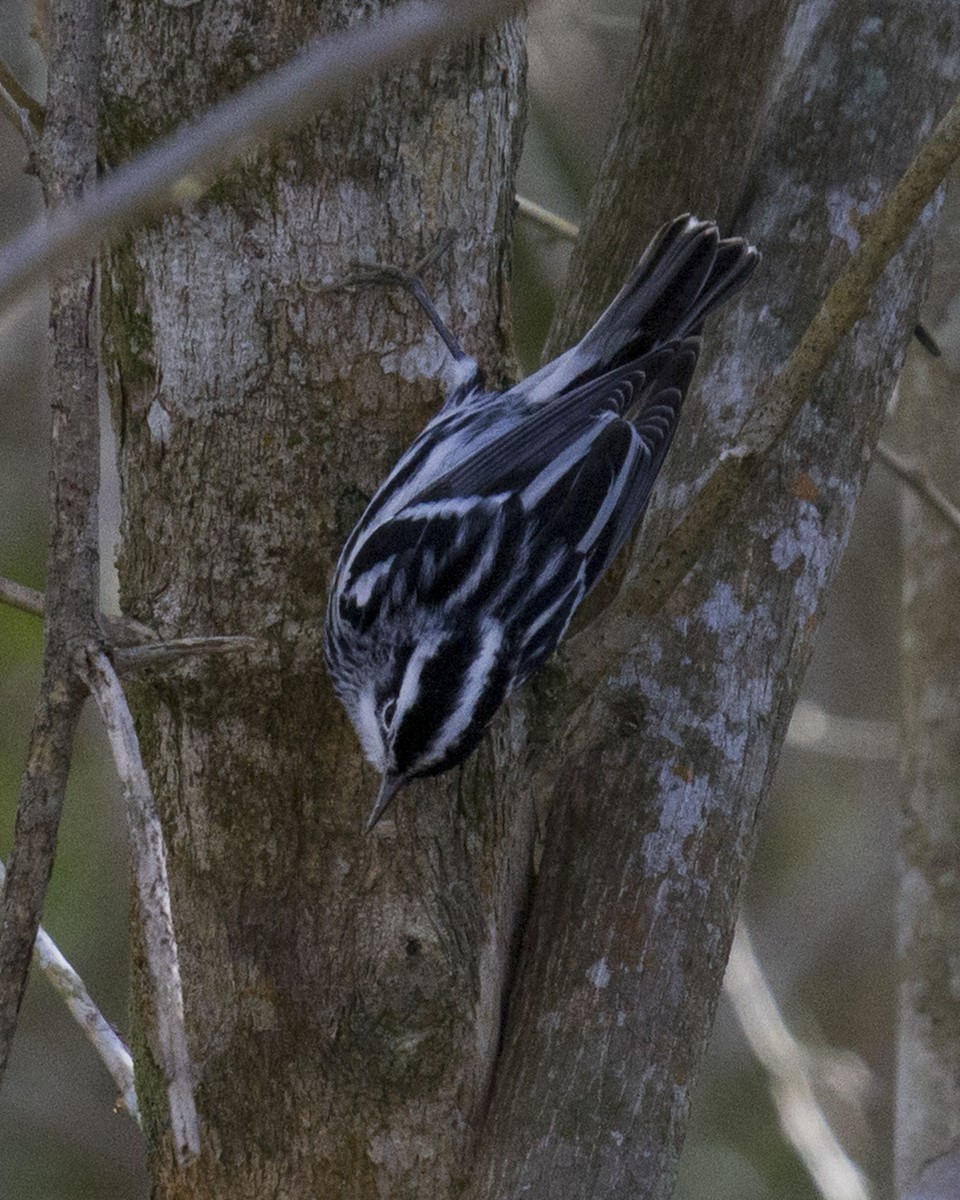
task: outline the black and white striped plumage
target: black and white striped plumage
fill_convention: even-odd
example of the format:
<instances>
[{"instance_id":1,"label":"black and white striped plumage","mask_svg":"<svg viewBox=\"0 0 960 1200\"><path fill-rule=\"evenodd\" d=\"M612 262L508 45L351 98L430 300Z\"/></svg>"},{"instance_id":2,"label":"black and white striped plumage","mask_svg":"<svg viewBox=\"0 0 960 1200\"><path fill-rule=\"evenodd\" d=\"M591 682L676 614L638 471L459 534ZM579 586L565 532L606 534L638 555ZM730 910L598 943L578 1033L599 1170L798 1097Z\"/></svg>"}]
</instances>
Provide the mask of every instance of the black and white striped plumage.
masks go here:
<instances>
[{"instance_id":1,"label":"black and white striped plumage","mask_svg":"<svg viewBox=\"0 0 960 1200\"><path fill-rule=\"evenodd\" d=\"M341 553L328 604L324 644L334 685L383 784L370 820L371 827L407 781L449 769L469 755L504 699L542 665L562 637L572 615L637 525L668 449L697 360L704 317L742 286L758 260L757 252L741 239L721 240L714 224L683 216L661 228L623 289L583 340L518 385L501 393L486 392L476 365L405 453L371 501Z\"/></svg>"}]
</instances>

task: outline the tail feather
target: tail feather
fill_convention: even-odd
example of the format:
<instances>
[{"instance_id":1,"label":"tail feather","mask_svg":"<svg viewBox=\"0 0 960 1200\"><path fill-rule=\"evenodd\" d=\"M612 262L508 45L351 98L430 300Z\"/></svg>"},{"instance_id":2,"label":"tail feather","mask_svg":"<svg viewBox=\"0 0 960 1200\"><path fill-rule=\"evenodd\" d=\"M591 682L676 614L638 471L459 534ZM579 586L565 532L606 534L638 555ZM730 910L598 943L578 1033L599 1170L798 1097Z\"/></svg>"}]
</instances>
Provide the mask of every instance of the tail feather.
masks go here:
<instances>
[{"instance_id":1,"label":"tail feather","mask_svg":"<svg viewBox=\"0 0 960 1200\"><path fill-rule=\"evenodd\" d=\"M705 319L711 311L725 303L744 285L759 260L759 253L742 239L727 239L719 242L715 260L701 292L684 326L684 332L699 334Z\"/></svg>"},{"instance_id":2,"label":"tail feather","mask_svg":"<svg viewBox=\"0 0 960 1200\"><path fill-rule=\"evenodd\" d=\"M746 282L758 259L757 252L741 238L720 239L715 224L684 215L665 225L653 239L627 283L580 343L579 349L595 361L597 373L638 358L665 341L698 335L709 312L730 297Z\"/></svg>"}]
</instances>

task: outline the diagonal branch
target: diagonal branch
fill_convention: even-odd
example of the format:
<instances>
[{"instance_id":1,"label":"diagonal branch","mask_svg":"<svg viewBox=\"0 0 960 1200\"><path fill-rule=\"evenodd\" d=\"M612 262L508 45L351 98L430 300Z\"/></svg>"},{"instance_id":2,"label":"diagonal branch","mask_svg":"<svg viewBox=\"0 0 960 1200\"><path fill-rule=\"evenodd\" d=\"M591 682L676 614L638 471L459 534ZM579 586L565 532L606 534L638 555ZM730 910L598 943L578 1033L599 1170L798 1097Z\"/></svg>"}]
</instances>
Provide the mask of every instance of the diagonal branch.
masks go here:
<instances>
[{"instance_id":1,"label":"diagonal branch","mask_svg":"<svg viewBox=\"0 0 960 1200\"><path fill-rule=\"evenodd\" d=\"M44 112L42 106L22 87L6 63L0 57L0 111L22 137L28 152L28 169L32 172L36 172L36 158L39 136L43 130Z\"/></svg>"},{"instance_id":2,"label":"diagonal branch","mask_svg":"<svg viewBox=\"0 0 960 1200\"><path fill-rule=\"evenodd\" d=\"M33 615L42 616L44 612L44 594L39 590L0 576L0 602Z\"/></svg>"},{"instance_id":3,"label":"diagonal branch","mask_svg":"<svg viewBox=\"0 0 960 1200\"><path fill-rule=\"evenodd\" d=\"M875 450L876 456L894 475L936 511L952 528L955 533L960 533L960 509L945 494L917 465L895 451L883 442L879 442Z\"/></svg>"},{"instance_id":4,"label":"diagonal branch","mask_svg":"<svg viewBox=\"0 0 960 1200\"><path fill-rule=\"evenodd\" d=\"M860 242L779 374L775 377L741 429L735 448L724 455L681 520L665 535L635 579L625 584L617 600L618 613L604 621L600 639L589 629L572 643L571 654L577 658L578 676L585 688L600 681L635 643L637 617L648 617L660 609L710 546L716 530L724 524L811 393L813 386L855 324L866 314L876 284L960 154L960 102L957 98L878 211L861 223Z\"/></svg>"},{"instance_id":5,"label":"diagonal branch","mask_svg":"<svg viewBox=\"0 0 960 1200\"><path fill-rule=\"evenodd\" d=\"M834 1134L817 1099L811 1077L809 1053L794 1037L785 1023L755 953L745 924L742 918L737 927L724 980L724 989L751 1050L768 1074L770 1086L784 1134L797 1151L823 1200L870 1200L870 1191L863 1173L846 1153Z\"/></svg>"},{"instance_id":6,"label":"diagonal branch","mask_svg":"<svg viewBox=\"0 0 960 1200\"><path fill-rule=\"evenodd\" d=\"M193 1160L200 1150L199 1123L193 1093L192 1072L186 1035L178 953L172 918L165 845L153 795L142 761L133 721L118 677L106 653L93 643L86 649L84 677L104 721L124 795L139 902L145 952L151 979L156 1023L156 1056L165 1076L176 1156L182 1166Z\"/></svg>"},{"instance_id":7,"label":"diagonal branch","mask_svg":"<svg viewBox=\"0 0 960 1200\"><path fill-rule=\"evenodd\" d=\"M73 740L84 694L68 671L59 670L55 652L48 652L44 669L41 702L31 731L26 768L22 781L12 849L0 908L0 1077L1 1081L11 1046L53 862Z\"/></svg>"},{"instance_id":8,"label":"diagonal branch","mask_svg":"<svg viewBox=\"0 0 960 1200\"><path fill-rule=\"evenodd\" d=\"M36 135L42 132L44 120L44 110L42 106L19 82L14 73L4 60L0 57L0 91L6 93L19 115L24 113ZM16 126L20 127L19 118Z\"/></svg>"},{"instance_id":9,"label":"diagonal branch","mask_svg":"<svg viewBox=\"0 0 960 1200\"><path fill-rule=\"evenodd\" d=\"M37 963L64 1002L105 1065L120 1093L119 1105L139 1123L140 1118L134 1081L133 1063L130 1051L112 1025L104 1016L89 994L81 978L42 926L38 931L34 951ZM0 886L4 882L6 871L0 862Z\"/></svg>"},{"instance_id":10,"label":"diagonal branch","mask_svg":"<svg viewBox=\"0 0 960 1200\"><path fill-rule=\"evenodd\" d=\"M34 224L7 245L0 258L0 306L8 303L37 283L56 265L85 252L93 253L101 242L111 242L137 221L200 198L219 172L269 139L294 129L332 98L378 72L425 55L433 49L495 22L518 7L516 0L410 0L375 19L316 42L283 67L250 85L119 169L78 202Z\"/></svg>"},{"instance_id":11,"label":"diagonal branch","mask_svg":"<svg viewBox=\"0 0 960 1200\"><path fill-rule=\"evenodd\" d=\"M780 373L741 429L736 450L725 457L681 523L670 533L656 553L642 593L631 597L642 611L652 612L660 608L700 555L718 523L745 491L752 477L812 393L814 384L835 354L842 340L867 312L873 291L881 276L960 155L960 102L957 98L894 189L875 214L863 220L859 244Z\"/></svg>"},{"instance_id":12,"label":"diagonal branch","mask_svg":"<svg viewBox=\"0 0 960 1200\"><path fill-rule=\"evenodd\" d=\"M533 201L519 194L516 196L517 210L520 215L533 222L554 235L569 241L575 241L579 235L579 229L577 225L556 213Z\"/></svg>"},{"instance_id":13,"label":"diagonal branch","mask_svg":"<svg viewBox=\"0 0 960 1200\"><path fill-rule=\"evenodd\" d=\"M101 613L99 619L104 631L112 646L136 646L142 643L154 643L157 637L148 627L137 621L123 616ZM0 576L0 602L36 616L43 616L45 612L45 594L39 590Z\"/></svg>"}]
</instances>

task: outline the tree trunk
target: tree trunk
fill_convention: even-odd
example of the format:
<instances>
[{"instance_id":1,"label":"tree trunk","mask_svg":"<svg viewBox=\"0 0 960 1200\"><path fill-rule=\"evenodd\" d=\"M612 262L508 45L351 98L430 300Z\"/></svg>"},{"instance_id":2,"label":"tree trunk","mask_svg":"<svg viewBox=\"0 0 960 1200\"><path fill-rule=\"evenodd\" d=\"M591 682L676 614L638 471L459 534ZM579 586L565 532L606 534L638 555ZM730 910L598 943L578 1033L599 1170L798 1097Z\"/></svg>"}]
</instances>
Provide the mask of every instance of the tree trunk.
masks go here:
<instances>
[{"instance_id":1,"label":"tree trunk","mask_svg":"<svg viewBox=\"0 0 960 1200\"><path fill-rule=\"evenodd\" d=\"M742 878L830 582L843 552L878 429L912 329L934 214L932 210L885 275L872 304L764 473L664 611L644 620L615 606L569 642L547 687L536 688L531 728L561 730L532 764L538 789L553 800L474 1189L470 1196L662 1198L670 1196L689 1106L726 961ZM645 71L667 80L690 61L698 65L706 94L698 97L703 170L690 169L701 145L683 145L658 159L638 137L616 132L603 172L573 265L576 291L605 294L612 263L631 260L634 213L656 211L661 194L680 208L704 198L739 216L732 229L756 239L766 258L739 304L707 333L705 360L630 572L643 571L644 548L671 525L793 347L859 235L857 226L896 182L957 83L960 19L918 3L800 5L769 59L747 41L731 4L727 22L688 23L688 43L671 31L646 40L637 67L638 90L650 101L643 118L653 128L668 129L672 89L644 81ZM577 704L577 683L626 623L637 647L590 700ZM722 177L743 195L715 195L714 160L739 153L754 159ZM708 103L721 86L744 89L743 126L731 131L733 105ZM583 325L578 301L561 306L559 345ZM734 45L742 60L770 80L770 95L736 71ZM623 120L637 120L633 94L625 99Z\"/></svg>"},{"instance_id":2,"label":"tree trunk","mask_svg":"<svg viewBox=\"0 0 960 1200\"><path fill-rule=\"evenodd\" d=\"M904 563L901 663L903 693L905 756L899 916L901 971L899 1048L895 1153L898 1193L904 1200L948 1200L960 1193L960 1011L956 1002L960 983L960 628L957 621L960 590L960 556L957 530L915 493L904 491L902 520ZM951 202L938 240L933 285L924 317L946 351L939 360L918 349L901 383L897 425L902 448L955 505L960 501L957 481L960 420L956 399L960 367L960 345L955 312L957 251L960 246L959 195L954 175Z\"/></svg>"},{"instance_id":3,"label":"tree trunk","mask_svg":"<svg viewBox=\"0 0 960 1200\"><path fill-rule=\"evenodd\" d=\"M493 736L455 777L414 786L376 837L359 836L375 784L326 680L319 643L327 581L337 550L387 467L441 399L442 348L404 296L324 290L350 275L354 259L415 262L449 226L460 236L431 281L470 351L500 379L508 343L505 266L524 79L516 24L385 78L227 179L192 210L132 237L110 257L105 311L124 491L121 585L125 611L167 633L262 633L266 653L193 665L138 688L137 718L166 825L205 1147L200 1166L178 1179L168 1151L143 996L139 1076L159 1197L451 1197L666 1197L670 1192L693 1083L708 1033L757 818L912 320L930 219L888 273L870 320L863 322L742 508L664 611L643 623L612 604L496 723ZM580 328L663 216L705 204L762 245L767 261L742 305L709 331L708 352L650 529L662 533L797 339L869 213L909 160L956 78L959 19L921 3L769 4L747 19L733 2L646 13L640 50L553 345ZM136 0L114 0L105 83L105 152L114 162L290 51L308 34L292 3L273 1L260 21L170 5L141 21ZM594 697L580 694L612 627L628 623L635 648ZM317 29L351 18L352 6L325 4Z\"/></svg>"},{"instance_id":4,"label":"tree trunk","mask_svg":"<svg viewBox=\"0 0 960 1200\"><path fill-rule=\"evenodd\" d=\"M227 178L191 209L132 236L109 257L105 310L123 493L121 580L123 608L167 634L249 632L267 639L264 654L196 664L136 689L136 716L165 825L204 1140L203 1158L186 1179L178 1179L165 1138L163 1096L150 1055L149 1006L138 974L139 1078L158 1196L444 1196L461 1185L498 1040L501 976L518 908L510 867L514 817L481 802L477 765L460 789L452 778L422 789L419 804L403 808L399 835L360 836L377 785L328 682L320 646L327 585L338 550L387 468L440 402L446 352L409 299L381 289L357 293L338 288L360 261L416 262L452 227L458 239L428 281L470 350L500 379L509 345L506 259L522 120L523 44L518 22L385 77ZM308 26L302 5L274 0L256 20L239 9L226 22L220 6L159 6L145 20L132 0L112 5L104 86L104 151L114 163L291 53L310 36L358 19L367 5L326 3Z\"/></svg>"}]
</instances>

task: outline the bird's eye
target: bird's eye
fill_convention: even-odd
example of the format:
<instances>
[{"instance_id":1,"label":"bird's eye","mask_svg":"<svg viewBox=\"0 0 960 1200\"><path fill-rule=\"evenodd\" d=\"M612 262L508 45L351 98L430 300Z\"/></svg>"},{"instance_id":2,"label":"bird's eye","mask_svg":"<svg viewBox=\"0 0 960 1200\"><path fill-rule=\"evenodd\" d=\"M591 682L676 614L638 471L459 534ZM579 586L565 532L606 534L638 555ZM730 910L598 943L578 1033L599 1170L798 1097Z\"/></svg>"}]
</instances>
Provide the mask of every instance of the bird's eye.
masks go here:
<instances>
[{"instance_id":1,"label":"bird's eye","mask_svg":"<svg viewBox=\"0 0 960 1200\"><path fill-rule=\"evenodd\" d=\"M389 729L393 722L396 710L396 698L390 698L384 704L381 711L381 718L384 728Z\"/></svg>"}]
</instances>

